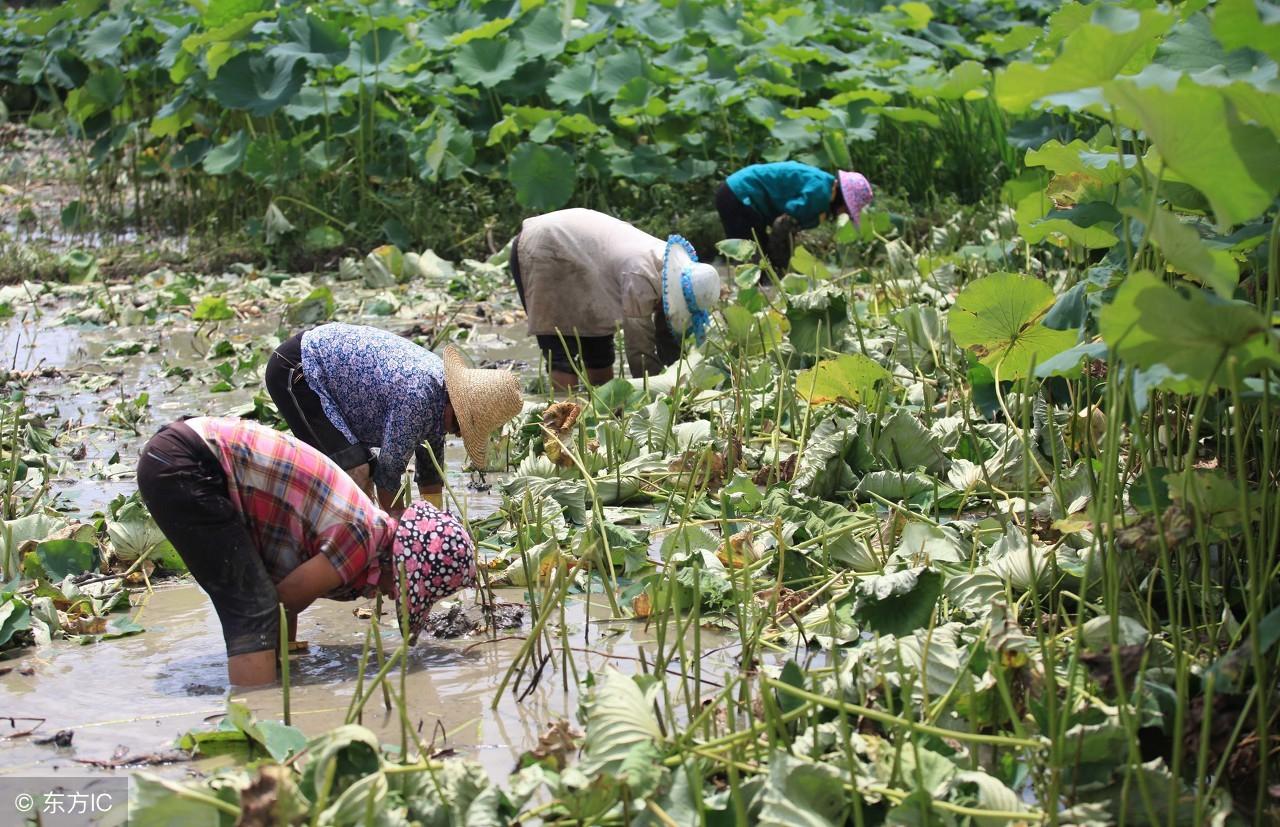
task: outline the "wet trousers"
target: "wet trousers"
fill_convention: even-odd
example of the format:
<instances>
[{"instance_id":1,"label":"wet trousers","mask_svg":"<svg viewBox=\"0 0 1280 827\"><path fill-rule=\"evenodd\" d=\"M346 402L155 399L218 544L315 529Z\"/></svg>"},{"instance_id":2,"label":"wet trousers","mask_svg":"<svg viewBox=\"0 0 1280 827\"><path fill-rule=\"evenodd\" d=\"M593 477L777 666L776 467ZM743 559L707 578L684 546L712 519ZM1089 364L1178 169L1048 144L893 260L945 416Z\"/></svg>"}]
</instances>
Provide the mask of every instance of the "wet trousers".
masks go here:
<instances>
[{"instance_id":1,"label":"wet trousers","mask_svg":"<svg viewBox=\"0 0 1280 827\"><path fill-rule=\"evenodd\" d=\"M787 272L793 252L793 238L790 232L772 232L769 222L755 210L742 203L726 183L720 185L715 197L715 205L720 216L726 239L741 239L754 240L759 250L766 254L774 270L780 277Z\"/></svg>"},{"instance_id":2,"label":"wet trousers","mask_svg":"<svg viewBox=\"0 0 1280 827\"><path fill-rule=\"evenodd\" d=\"M228 656L252 653L276 648L279 642L278 594L241 515L230 499L228 478L210 447L189 426L177 421L162 428L142 449L137 472L140 495L163 533L172 544L199 585L210 597L221 623Z\"/></svg>"}]
</instances>

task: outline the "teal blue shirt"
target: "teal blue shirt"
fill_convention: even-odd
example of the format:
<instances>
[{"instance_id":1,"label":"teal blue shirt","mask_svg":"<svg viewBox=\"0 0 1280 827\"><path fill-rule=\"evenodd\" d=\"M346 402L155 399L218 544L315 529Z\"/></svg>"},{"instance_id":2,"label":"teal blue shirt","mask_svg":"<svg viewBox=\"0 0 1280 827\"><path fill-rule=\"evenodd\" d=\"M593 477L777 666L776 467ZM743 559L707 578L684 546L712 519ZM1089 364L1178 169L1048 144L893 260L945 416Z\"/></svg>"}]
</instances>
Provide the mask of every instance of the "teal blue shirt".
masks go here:
<instances>
[{"instance_id":1,"label":"teal blue shirt","mask_svg":"<svg viewBox=\"0 0 1280 827\"><path fill-rule=\"evenodd\" d=\"M834 176L818 168L797 162L789 161L748 166L732 174L726 182L733 194L745 205L753 209L770 223L784 213L790 215L805 229L815 227L819 222L821 215L830 210L836 181Z\"/></svg>"}]
</instances>

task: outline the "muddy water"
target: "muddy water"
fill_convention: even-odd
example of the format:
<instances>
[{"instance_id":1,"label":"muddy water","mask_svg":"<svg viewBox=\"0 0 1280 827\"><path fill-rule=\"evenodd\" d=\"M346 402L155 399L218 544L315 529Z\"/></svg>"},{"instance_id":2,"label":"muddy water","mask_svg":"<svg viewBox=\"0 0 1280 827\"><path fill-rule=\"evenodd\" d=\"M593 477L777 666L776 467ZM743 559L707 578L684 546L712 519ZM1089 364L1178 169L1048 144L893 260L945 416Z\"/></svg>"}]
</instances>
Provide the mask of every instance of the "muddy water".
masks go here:
<instances>
[{"instance_id":1,"label":"muddy water","mask_svg":"<svg viewBox=\"0 0 1280 827\"><path fill-rule=\"evenodd\" d=\"M165 752L185 730L215 725L226 704L225 656L219 626L206 595L188 582L158 583L154 592L136 592L132 613L146 633L84 647L59 642L0 660L0 714L44 719L33 737L7 737L31 724L0 719L0 775L101 772L76 761ZM140 445L158 426L183 414L228 412L250 401L259 388L252 386L214 394L203 383L164 375L173 364L201 368L213 337L242 342L276 333L278 319L219 327L215 333L180 319L140 328L54 325L62 303L44 300L24 309L0 328L0 354L7 356L5 368L28 371L56 368L52 375L32 377L27 384L27 405L61 435L56 452L64 467L52 486L58 506L83 518L103 508L115 495L133 491L132 467ZM522 628L448 640L424 639L411 651L407 681L408 713L424 740L480 761L496 779L510 773L516 756L536 744L539 733L558 718L574 719L578 701L574 679L563 681L558 657L529 696L517 703L509 690L492 709L497 688L529 629L527 617ZM320 601L300 617L299 636L312 646L292 661L291 705L294 724L311 734L342 723L354 693L367 620L356 619L352 610L365 605ZM579 675L610 665L634 673L641 648L651 649L651 639L640 624L608 621L607 612L578 603L570 605L566 622ZM475 359L532 364L537 346L518 329L481 327L472 331L468 350ZM498 496L467 489L461 441L451 438L446 451L451 486L469 517L482 517L499 506ZM149 393L148 417L133 432L108 425L110 405ZM383 708L380 695L367 704L362 721L390 744L400 743L400 719ZM279 688L233 693L262 717L279 719L283 708ZM158 768L169 775L212 770L228 758ZM710 678L732 667L731 649L705 659L704 672ZM36 745L34 738L63 730L74 732L69 748ZM106 356L112 344L145 341L145 352L123 358ZM393 624L384 623L389 650L399 643ZM708 649L722 643L714 633L704 631L701 644ZM499 599L523 603L523 593L508 589ZM403 324L403 320L362 319L371 324Z\"/></svg>"},{"instance_id":2,"label":"muddy water","mask_svg":"<svg viewBox=\"0 0 1280 827\"><path fill-rule=\"evenodd\" d=\"M213 725L226 707L225 661L218 622L205 595L192 585L162 587L142 598L135 614L148 631L134 637L82 647L56 643L5 664L16 668L0 681L0 713L46 718L38 732L75 731L71 747L36 746L29 737L0 742L0 774L40 774L93 771L75 759L108 759L125 749L134 756L168 750L183 731ZM533 746L546 725L562 717L573 721L579 698L571 675L565 692L557 658L530 696L517 703L509 686L496 709L491 708L498 686L522 642L529 629L527 618L522 629L449 640L421 640L410 652L406 709L424 741L479 761L495 779L511 773L517 755ZM322 601L299 617L299 638L310 641L309 651L292 659L291 709L294 724L310 735L342 723L354 693L366 622L352 617L355 605ZM593 610L587 645L582 645L587 612L576 602L567 615L570 645L583 650L571 653L580 674L611 666L633 673L641 646L652 652L652 639L640 624L607 621L607 613ZM399 714L386 712L378 694L366 704L362 722L389 744L400 743ZM283 698L278 687L233 693L261 717L280 719ZM214 769L228 759L213 759L157 769L171 775ZM727 650L703 661L709 681L732 666ZM499 591L502 601L522 600L519 590ZM703 647L718 646L719 637L703 631ZM398 633L386 627L387 647L398 646ZM8 733L8 722L0 718L0 735ZM19 674L26 665L35 670L31 676Z\"/></svg>"}]
</instances>

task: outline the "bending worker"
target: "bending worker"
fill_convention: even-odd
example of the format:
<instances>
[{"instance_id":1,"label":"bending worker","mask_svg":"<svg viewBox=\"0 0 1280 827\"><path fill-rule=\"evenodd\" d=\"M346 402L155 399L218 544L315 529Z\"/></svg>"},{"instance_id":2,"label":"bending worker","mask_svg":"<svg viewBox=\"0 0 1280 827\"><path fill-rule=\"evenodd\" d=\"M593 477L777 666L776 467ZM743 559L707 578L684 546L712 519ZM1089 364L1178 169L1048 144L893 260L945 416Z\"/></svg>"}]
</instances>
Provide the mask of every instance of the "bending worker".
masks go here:
<instances>
[{"instance_id":1,"label":"bending worker","mask_svg":"<svg viewBox=\"0 0 1280 827\"><path fill-rule=\"evenodd\" d=\"M873 193L868 180L858 172L839 171L837 176L803 163L789 161L751 165L733 173L717 191L715 201L727 239L753 239L769 260L776 275L780 277L786 273L792 256L794 232L798 229L811 229L827 217L845 210L857 226L861 211L872 201Z\"/></svg>"},{"instance_id":2,"label":"bending worker","mask_svg":"<svg viewBox=\"0 0 1280 827\"><path fill-rule=\"evenodd\" d=\"M474 467L484 469L488 435L520 412L522 405L519 381L511 371L467 368L455 348L447 347L443 361L433 353L396 334L373 327L330 323L294 336L282 343L267 361L265 387L295 436L325 454L353 477L363 490L371 477L380 507L392 509L411 455L415 458L415 477L420 497L441 507L445 433L460 435ZM371 447L379 449L375 460Z\"/></svg>"},{"instance_id":3,"label":"bending worker","mask_svg":"<svg viewBox=\"0 0 1280 827\"><path fill-rule=\"evenodd\" d=\"M593 386L613 378L614 332L622 326L629 370L634 378L659 372L679 358L682 340L689 334L702 341L711 311L720 301L721 282L715 268L699 262L691 245L676 234L664 241L618 219L588 209L568 209L526 219L511 246L510 265L517 291L527 312L529 332L536 337L556 388L572 388L580 370Z\"/></svg>"},{"instance_id":4,"label":"bending worker","mask_svg":"<svg viewBox=\"0 0 1280 827\"><path fill-rule=\"evenodd\" d=\"M244 686L268 683L275 680L280 636L278 603L286 608L289 642L296 640L296 616L319 597L346 601L383 593L400 600L398 583L405 582L409 637L417 634L426 623L432 603L474 583L476 571L472 542L458 518L422 501L409 506L398 520L377 507L340 468L317 450L289 436L253 422L232 418L197 417L165 426L144 447L138 465L138 484L143 501L202 589L210 596L224 632L230 683Z\"/></svg>"}]
</instances>

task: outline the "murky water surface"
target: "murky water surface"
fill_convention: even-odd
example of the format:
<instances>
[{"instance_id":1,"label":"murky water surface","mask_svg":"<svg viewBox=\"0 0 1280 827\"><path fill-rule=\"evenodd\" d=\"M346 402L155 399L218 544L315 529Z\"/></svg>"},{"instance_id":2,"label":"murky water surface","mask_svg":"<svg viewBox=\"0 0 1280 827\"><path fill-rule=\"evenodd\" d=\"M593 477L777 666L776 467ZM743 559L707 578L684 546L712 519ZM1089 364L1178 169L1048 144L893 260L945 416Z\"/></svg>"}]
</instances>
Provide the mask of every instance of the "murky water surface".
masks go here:
<instances>
[{"instance_id":1,"label":"murky water surface","mask_svg":"<svg viewBox=\"0 0 1280 827\"><path fill-rule=\"evenodd\" d=\"M218 622L206 595L187 580L135 593L133 614L146 633L84 647L63 642L18 652L0 663L0 745L0 774L84 773L94 768L76 762L164 752L186 730L214 725L226 706L225 655ZM132 328L56 325L57 305L43 303L18 309L1 331L7 369L38 372L28 382L28 407L71 429L74 438L63 437L58 453L67 464L52 488L59 506L83 518L103 508L115 495L133 491L133 466L141 443L162 424L184 414L222 414L252 400L255 386L214 394L201 383L166 374L173 365L200 365L214 337L243 341L276 333L277 320L222 326L215 331L182 320ZM558 657L529 696L517 703L509 688L494 709L496 691L530 627L527 616L521 628L447 640L423 639L411 652L407 682L408 711L424 741L478 760L497 778L504 777L550 722L575 716L578 700L574 679L563 682ZM354 693L367 622L354 614L369 604L320 601L300 617L299 637L310 642L310 650L293 658L291 705L294 724L311 734L342 724ZM579 675L611 664L632 673L641 648L651 649L652 638L640 623L608 620L608 613L578 601L567 614L567 631ZM532 363L537 348L519 329L477 328L469 350L475 358ZM459 472L463 458L461 442L452 438L447 450L452 485L472 518L492 512L500 502L494 494L470 492ZM149 393L149 417L134 432L107 424L111 405ZM380 695L367 704L362 720L388 743L400 743L399 715L385 711ZM283 706L279 688L234 693L260 716L279 719ZM213 769L225 758L159 768L173 775ZM719 675L732 664L728 650L703 662L706 675ZM107 356L110 348L125 341L144 341L144 351L123 358ZM71 746L36 745L34 737L72 730ZM11 737L32 724L3 715L44 719L33 736ZM399 643L393 624L383 620L389 650ZM521 590L505 590L499 599L523 603ZM704 631L703 647L714 646L719 638ZM476 594L467 591L462 602L471 604Z\"/></svg>"}]
</instances>

